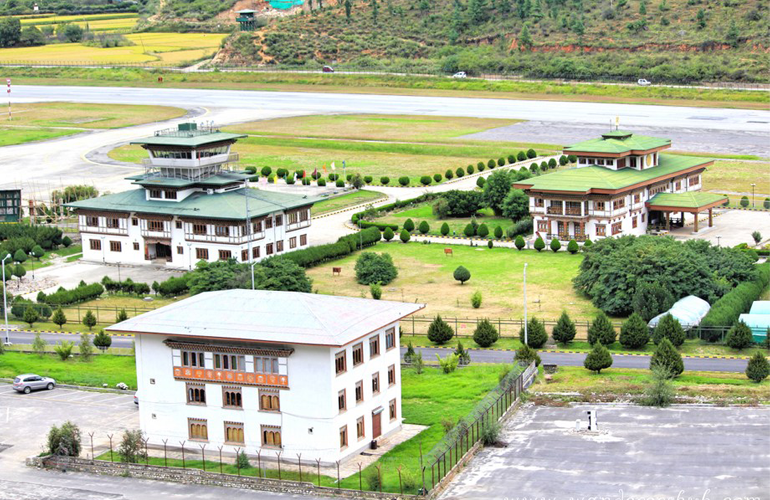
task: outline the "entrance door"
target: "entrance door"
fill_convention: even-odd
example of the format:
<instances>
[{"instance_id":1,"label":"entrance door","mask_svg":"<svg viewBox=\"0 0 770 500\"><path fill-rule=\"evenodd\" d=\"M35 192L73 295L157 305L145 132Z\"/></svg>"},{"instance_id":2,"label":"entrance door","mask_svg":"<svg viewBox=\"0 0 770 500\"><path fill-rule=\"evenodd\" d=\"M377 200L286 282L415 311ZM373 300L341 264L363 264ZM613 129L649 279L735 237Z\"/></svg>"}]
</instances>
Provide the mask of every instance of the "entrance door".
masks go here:
<instances>
[{"instance_id":1,"label":"entrance door","mask_svg":"<svg viewBox=\"0 0 770 500\"><path fill-rule=\"evenodd\" d=\"M170 245L166 245L158 242L155 246L156 250L156 258L165 259L170 262L172 261L172 253Z\"/></svg>"},{"instance_id":2,"label":"entrance door","mask_svg":"<svg viewBox=\"0 0 770 500\"><path fill-rule=\"evenodd\" d=\"M381 410L378 412L372 412L372 425L373 439L378 438L381 434L381 418L382 412Z\"/></svg>"}]
</instances>

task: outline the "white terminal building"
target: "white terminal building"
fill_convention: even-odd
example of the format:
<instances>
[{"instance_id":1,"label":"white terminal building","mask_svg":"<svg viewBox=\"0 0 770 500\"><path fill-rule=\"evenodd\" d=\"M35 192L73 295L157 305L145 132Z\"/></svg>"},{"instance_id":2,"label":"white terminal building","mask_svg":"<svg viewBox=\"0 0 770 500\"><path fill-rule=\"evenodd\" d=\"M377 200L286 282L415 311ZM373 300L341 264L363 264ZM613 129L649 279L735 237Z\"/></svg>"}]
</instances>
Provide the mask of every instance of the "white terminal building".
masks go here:
<instances>
[{"instance_id":1,"label":"white terminal building","mask_svg":"<svg viewBox=\"0 0 770 500\"><path fill-rule=\"evenodd\" d=\"M209 444L209 448L233 452L283 451L292 458L300 453L309 460L319 459L326 464L349 458L369 447L372 442L402 429L400 367L399 320L425 307L420 304L277 291L230 290L204 293L108 327L110 332L135 334L140 426L151 444L175 443Z\"/></svg>"},{"instance_id":2,"label":"white terminal building","mask_svg":"<svg viewBox=\"0 0 770 500\"><path fill-rule=\"evenodd\" d=\"M235 170L239 156L231 151L232 145L244 135L221 132L214 128L199 129L195 123L182 123L178 128L156 132L155 136L134 142L148 151L149 157L144 160L145 173L128 178L140 188L67 204L77 215L83 247L83 261L130 264L161 264L169 268L192 269L196 262L235 259L240 262L250 262L308 246L308 235L311 223L310 209L315 199L294 195L247 188L248 174Z\"/></svg>"}]
</instances>

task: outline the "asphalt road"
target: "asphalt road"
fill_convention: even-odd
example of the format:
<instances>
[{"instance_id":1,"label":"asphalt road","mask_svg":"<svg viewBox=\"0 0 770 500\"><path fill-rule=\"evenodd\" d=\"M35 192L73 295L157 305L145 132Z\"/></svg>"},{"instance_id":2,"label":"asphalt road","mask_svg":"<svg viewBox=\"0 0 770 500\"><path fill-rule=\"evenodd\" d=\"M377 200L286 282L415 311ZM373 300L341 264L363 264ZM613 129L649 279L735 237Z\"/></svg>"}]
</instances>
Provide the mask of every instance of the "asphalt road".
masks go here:
<instances>
[{"instance_id":1,"label":"asphalt road","mask_svg":"<svg viewBox=\"0 0 770 500\"><path fill-rule=\"evenodd\" d=\"M693 358L684 357L686 371L745 372L747 360L739 359ZM514 355L513 351L480 350L470 349L471 359L481 363L511 363ZM562 366L582 366L586 354L564 353L551 353L541 352L541 358L544 363L550 363ZM638 355L613 355L613 367L627 368L648 369L650 357ZM17 331L10 333L10 339L13 344L31 344L34 337L34 332ZM42 338L51 344L64 340L77 341L77 336L69 334L41 334ZM448 349L433 348L416 348L416 350L422 351L424 359L435 359L436 354L445 357L449 351ZM112 346L130 348L133 338L129 337L114 336ZM406 348L401 348L403 354Z\"/></svg>"}]
</instances>

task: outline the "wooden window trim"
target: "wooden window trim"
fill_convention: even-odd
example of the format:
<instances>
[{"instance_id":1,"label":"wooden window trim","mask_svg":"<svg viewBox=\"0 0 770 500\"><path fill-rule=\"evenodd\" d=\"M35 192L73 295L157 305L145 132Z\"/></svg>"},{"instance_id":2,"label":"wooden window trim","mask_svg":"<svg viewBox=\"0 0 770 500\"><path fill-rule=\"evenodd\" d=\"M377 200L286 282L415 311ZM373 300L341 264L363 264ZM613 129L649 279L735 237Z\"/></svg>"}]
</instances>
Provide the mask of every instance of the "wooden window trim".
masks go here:
<instances>
[{"instance_id":1,"label":"wooden window trim","mask_svg":"<svg viewBox=\"0 0 770 500\"><path fill-rule=\"evenodd\" d=\"M236 422L224 421L223 424L225 433L224 434L225 444L232 445L245 445L245 433L244 424L240 422ZM236 430L240 430L240 433L243 438L243 441L236 441L228 440L228 427Z\"/></svg>"},{"instance_id":2,"label":"wooden window trim","mask_svg":"<svg viewBox=\"0 0 770 500\"><path fill-rule=\"evenodd\" d=\"M365 399L363 380L361 380L355 383L355 389L356 405L358 405L364 403ZM360 390L360 400L359 397L359 388Z\"/></svg>"},{"instance_id":3,"label":"wooden window trim","mask_svg":"<svg viewBox=\"0 0 770 500\"><path fill-rule=\"evenodd\" d=\"M340 450L344 450L345 449L349 446L349 442L347 429L347 425L346 425L342 427L341 426L339 436L340 434Z\"/></svg>"},{"instance_id":4,"label":"wooden window trim","mask_svg":"<svg viewBox=\"0 0 770 500\"><path fill-rule=\"evenodd\" d=\"M344 350L335 354L335 370L337 377L347 372L347 368L346 351ZM339 368L338 361L341 357L342 361L342 365L341 369Z\"/></svg>"},{"instance_id":5,"label":"wooden window trim","mask_svg":"<svg viewBox=\"0 0 770 500\"><path fill-rule=\"evenodd\" d=\"M260 435L261 439L261 446L264 448L276 449L280 449L283 447L282 442L282 430L280 426L268 425L261 425L261 431ZM277 434L278 439L278 443L268 443L267 437L267 433Z\"/></svg>"},{"instance_id":6,"label":"wooden window trim","mask_svg":"<svg viewBox=\"0 0 770 500\"><path fill-rule=\"evenodd\" d=\"M369 354L370 360L380 356L380 338L379 334L374 336L369 339L370 355ZM373 346L377 346L374 348L373 350Z\"/></svg>"},{"instance_id":7,"label":"wooden window trim","mask_svg":"<svg viewBox=\"0 0 770 500\"><path fill-rule=\"evenodd\" d=\"M343 390L339 391L337 396L338 412L340 414L345 413L347 410L347 400L346 389L341 389ZM341 400L343 404L341 408L339 406L340 400Z\"/></svg>"},{"instance_id":8,"label":"wooden window trim","mask_svg":"<svg viewBox=\"0 0 770 500\"><path fill-rule=\"evenodd\" d=\"M389 403L389 419L391 422L397 420L398 411L397 404L397 399L392 399Z\"/></svg>"},{"instance_id":9,"label":"wooden window trim","mask_svg":"<svg viewBox=\"0 0 770 500\"><path fill-rule=\"evenodd\" d=\"M397 343L396 340L397 340L396 335L395 327L391 327L385 331L385 338L386 352L391 350L395 348ZM389 348L388 346L388 336L392 336L393 341L391 346Z\"/></svg>"},{"instance_id":10,"label":"wooden window trim","mask_svg":"<svg viewBox=\"0 0 770 500\"><path fill-rule=\"evenodd\" d=\"M207 401L206 388L205 384L199 383L185 383L185 396L187 405L196 406L207 406ZM201 390L203 395L203 401L195 401L195 399L190 397L191 391L194 391L196 389Z\"/></svg>"},{"instance_id":11,"label":"wooden window trim","mask_svg":"<svg viewBox=\"0 0 770 500\"><path fill-rule=\"evenodd\" d=\"M355 344L352 349L353 366L354 368L358 366L363 364L364 360L364 353L363 342ZM357 361L357 357L359 358Z\"/></svg>"},{"instance_id":12,"label":"wooden window trim","mask_svg":"<svg viewBox=\"0 0 770 500\"><path fill-rule=\"evenodd\" d=\"M381 373L377 372L372 375L372 391L373 395L378 395L381 391L380 378L379 374Z\"/></svg>"},{"instance_id":13,"label":"wooden window trim","mask_svg":"<svg viewBox=\"0 0 770 500\"><path fill-rule=\"evenodd\" d=\"M356 426L357 440L360 441L366 438L365 420L363 416L360 416L356 421Z\"/></svg>"},{"instance_id":14,"label":"wooden window trim","mask_svg":"<svg viewBox=\"0 0 770 500\"><path fill-rule=\"evenodd\" d=\"M207 419L195 418L187 418L188 422L187 426L188 430L188 440L193 441L208 442ZM197 425L202 426L205 437L193 436L193 425Z\"/></svg>"},{"instance_id":15,"label":"wooden window trim","mask_svg":"<svg viewBox=\"0 0 770 500\"><path fill-rule=\"evenodd\" d=\"M242 388L233 386L222 386L222 409L244 410L243 399ZM240 394L240 406L236 404L227 404L227 399L226 394L229 392L236 396Z\"/></svg>"},{"instance_id":16,"label":"wooden window trim","mask_svg":"<svg viewBox=\"0 0 770 500\"><path fill-rule=\"evenodd\" d=\"M388 387L392 387L392 386L396 385L396 374L395 365L390 365L388 368ZM392 373L392 378L391 376Z\"/></svg>"},{"instance_id":17,"label":"wooden window trim","mask_svg":"<svg viewBox=\"0 0 770 500\"><path fill-rule=\"evenodd\" d=\"M263 412L272 413L280 413L281 409L280 404L280 392L276 390L260 390L258 394L259 396L259 411ZM263 405L264 398L269 398L269 403L270 407L268 408ZM277 406L275 403L277 400Z\"/></svg>"}]
</instances>

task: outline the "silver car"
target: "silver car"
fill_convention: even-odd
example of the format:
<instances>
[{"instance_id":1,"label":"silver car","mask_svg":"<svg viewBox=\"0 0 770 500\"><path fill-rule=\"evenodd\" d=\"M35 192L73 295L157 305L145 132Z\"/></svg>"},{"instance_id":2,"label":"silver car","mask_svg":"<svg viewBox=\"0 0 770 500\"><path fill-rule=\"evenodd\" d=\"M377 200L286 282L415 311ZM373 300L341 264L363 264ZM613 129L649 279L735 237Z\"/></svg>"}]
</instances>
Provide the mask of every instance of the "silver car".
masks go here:
<instances>
[{"instance_id":1,"label":"silver car","mask_svg":"<svg viewBox=\"0 0 770 500\"><path fill-rule=\"evenodd\" d=\"M23 374L16 377L13 382L13 387L16 391L28 394L32 391L45 389L50 390L54 389L56 383L54 378L44 377L34 374Z\"/></svg>"}]
</instances>

